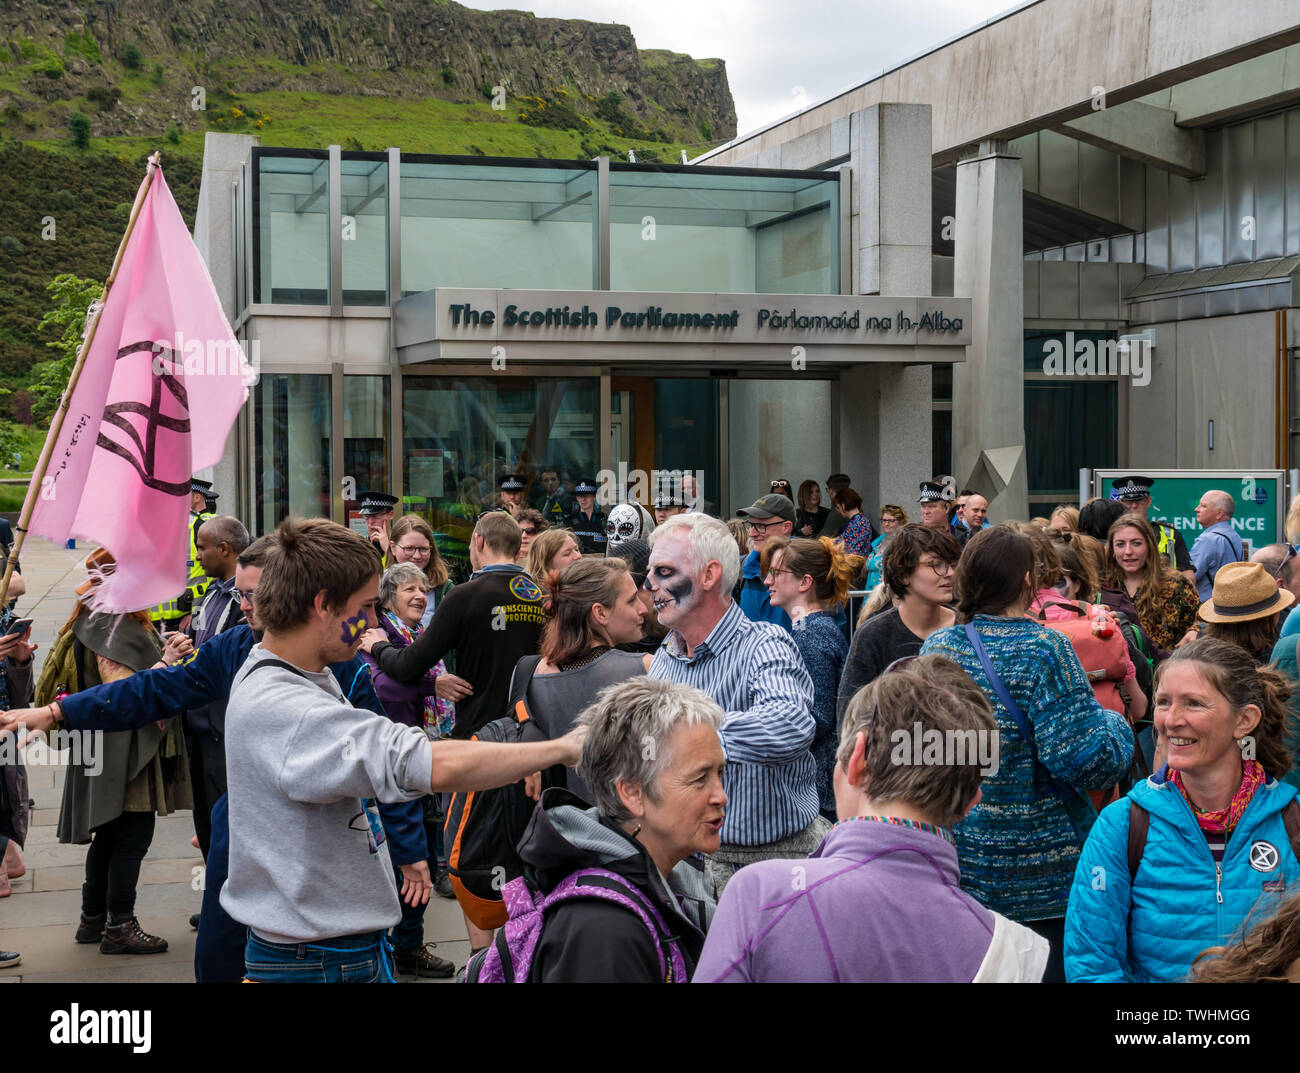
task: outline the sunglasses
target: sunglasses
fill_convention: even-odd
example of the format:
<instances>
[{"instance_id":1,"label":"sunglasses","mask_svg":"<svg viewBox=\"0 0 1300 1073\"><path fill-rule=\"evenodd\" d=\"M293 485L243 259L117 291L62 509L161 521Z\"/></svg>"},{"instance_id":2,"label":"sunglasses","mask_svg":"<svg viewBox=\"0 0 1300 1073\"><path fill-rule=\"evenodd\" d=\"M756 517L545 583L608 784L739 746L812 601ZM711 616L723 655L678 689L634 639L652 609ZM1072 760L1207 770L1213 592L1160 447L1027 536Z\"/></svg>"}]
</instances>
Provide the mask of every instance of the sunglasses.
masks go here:
<instances>
[{"instance_id":1,"label":"sunglasses","mask_svg":"<svg viewBox=\"0 0 1300 1073\"><path fill-rule=\"evenodd\" d=\"M535 535L539 531L535 528L525 528L521 527L520 530L522 535L527 535L531 536Z\"/></svg>"},{"instance_id":2,"label":"sunglasses","mask_svg":"<svg viewBox=\"0 0 1300 1073\"><path fill-rule=\"evenodd\" d=\"M1292 559L1297 557L1300 553L1297 549L1297 544L1286 543L1287 553L1281 561L1275 571L1270 572L1272 577L1276 578L1281 578L1286 569L1287 565Z\"/></svg>"}]
</instances>

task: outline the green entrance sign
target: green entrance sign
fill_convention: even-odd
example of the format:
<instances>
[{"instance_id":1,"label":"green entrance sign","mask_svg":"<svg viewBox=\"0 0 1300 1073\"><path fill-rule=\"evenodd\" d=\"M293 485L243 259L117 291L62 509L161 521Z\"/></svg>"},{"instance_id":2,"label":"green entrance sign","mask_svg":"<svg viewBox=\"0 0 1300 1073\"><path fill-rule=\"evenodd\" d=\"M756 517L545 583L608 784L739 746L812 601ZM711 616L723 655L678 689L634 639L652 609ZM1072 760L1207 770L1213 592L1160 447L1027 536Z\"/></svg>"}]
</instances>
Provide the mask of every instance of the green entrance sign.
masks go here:
<instances>
[{"instance_id":1,"label":"green entrance sign","mask_svg":"<svg viewBox=\"0 0 1300 1073\"><path fill-rule=\"evenodd\" d=\"M1195 509L1205 491L1220 490L1232 496L1236 505L1231 523L1250 553L1264 546L1284 539L1284 520L1287 504L1285 471L1276 470L1255 471L1215 470L1166 470L1130 468L1093 470L1093 495L1110 498L1113 479L1136 474L1152 478L1150 518L1166 520L1181 532L1189 548L1203 530L1196 518Z\"/></svg>"}]
</instances>

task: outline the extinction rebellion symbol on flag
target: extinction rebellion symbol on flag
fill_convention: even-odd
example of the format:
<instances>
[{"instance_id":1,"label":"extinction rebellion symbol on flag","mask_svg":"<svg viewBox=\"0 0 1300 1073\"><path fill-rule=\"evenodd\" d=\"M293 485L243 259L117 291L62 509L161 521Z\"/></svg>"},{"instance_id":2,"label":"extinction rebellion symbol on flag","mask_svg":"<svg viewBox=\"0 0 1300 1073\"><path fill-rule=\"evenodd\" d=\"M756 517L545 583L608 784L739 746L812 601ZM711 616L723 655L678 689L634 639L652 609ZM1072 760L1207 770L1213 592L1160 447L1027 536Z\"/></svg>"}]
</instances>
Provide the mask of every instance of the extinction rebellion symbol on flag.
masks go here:
<instances>
[{"instance_id":1,"label":"extinction rebellion symbol on flag","mask_svg":"<svg viewBox=\"0 0 1300 1073\"><path fill-rule=\"evenodd\" d=\"M130 445L110 439L101 428L97 441L98 446L124 459L135 469L146 486L169 495L184 496L190 489L189 479L174 482L164 481L155 475L159 428L185 436L190 432L188 397L185 386L170 372L164 370L153 374L150 403L127 401L110 404L105 407L103 423L121 430L131 441ZM155 344L151 341L140 341L121 348L117 353L117 361L145 351L154 362ZM183 411L183 416L172 416L163 412L163 393L164 386ZM133 423L125 414L145 415L145 427L143 440ZM159 358L170 361L169 349L163 346Z\"/></svg>"}]
</instances>

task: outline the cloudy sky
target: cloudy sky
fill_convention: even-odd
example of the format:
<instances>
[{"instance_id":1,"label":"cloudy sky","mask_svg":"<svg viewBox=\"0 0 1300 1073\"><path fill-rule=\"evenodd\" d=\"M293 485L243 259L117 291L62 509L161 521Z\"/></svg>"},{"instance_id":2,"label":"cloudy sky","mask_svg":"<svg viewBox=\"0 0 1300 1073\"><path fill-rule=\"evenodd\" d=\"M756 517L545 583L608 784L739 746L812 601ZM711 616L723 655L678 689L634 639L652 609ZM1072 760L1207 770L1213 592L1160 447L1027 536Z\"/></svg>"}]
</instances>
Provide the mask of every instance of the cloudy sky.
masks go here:
<instances>
[{"instance_id":1,"label":"cloudy sky","mask_svg":"<svg viewBox=\"0 0 1300 1073\"><path fill-rule=\"evenodd\" d=\"M738 115L739 133L750 131L861 81L886 68L1019 5L1018 0L630 0L536 0L516 5L544 17L577 18L630 25L639 47L668 49L700 57L719 57L725 60Z\"/></svg>"}]
</instances>

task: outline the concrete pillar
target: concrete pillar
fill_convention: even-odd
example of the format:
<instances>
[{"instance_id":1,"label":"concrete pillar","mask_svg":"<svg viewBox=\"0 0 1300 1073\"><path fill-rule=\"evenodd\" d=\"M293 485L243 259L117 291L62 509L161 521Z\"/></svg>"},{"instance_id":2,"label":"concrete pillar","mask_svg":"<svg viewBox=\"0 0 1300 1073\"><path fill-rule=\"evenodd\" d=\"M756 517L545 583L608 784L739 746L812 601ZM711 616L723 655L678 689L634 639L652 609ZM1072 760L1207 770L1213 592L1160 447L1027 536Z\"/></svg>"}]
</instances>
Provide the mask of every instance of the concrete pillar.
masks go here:
<instances>
[{"instance_id":1,"label":"concrete pillar","mask_svg":"<svg viewBox=\"0 0 1300 1073\"><path fill-rule=\"evenodd\" d=\"M194 240L206 264L227 317L233 321L236 296L234 259L235 255L231 190L242 163L250 157L252 147L261 143L257 136L208 132L206 136L200 191L195 219ZM237 424L229 434L222 459L214 466L194 475L212 481L221 498L218 503L219 513L236 513L239 500L236 493L237 479L234 445Z\"/></svg>"},{"instance_id":2,"label":"concrete pillar","mask_svg":"<svg viewBox=\"0 0 1300 1073\"><path fill-rule=\"evenodd\" d=\"M927 104L881 103L850 116L850 165L852 169L852 293L909 296L931 294L931 107ZM840 464L864 499L865 509L874 515L884 501L905 504L916 501L919 482L931 476L932 444L931 372L929 365L872 364L843 371L840 380Z\"/></svg>"},{"instance_id":3,"label":"concrete pillar","mask_svg":"<svg viewBox=\"0 0 1300 1073\"><path fill-rule=\"evenodd\" d=\"M1029 518L1024 424L1023 331L1023 257L1022 172L1020 159L1008 151L1007 141L989 139L959 161L956 171L954 295L972 298L972 340L965 363L954 365L953 424L953 469L958 488L973 488L988 498L990 521Z\"/></svg>"}]
</instances>

